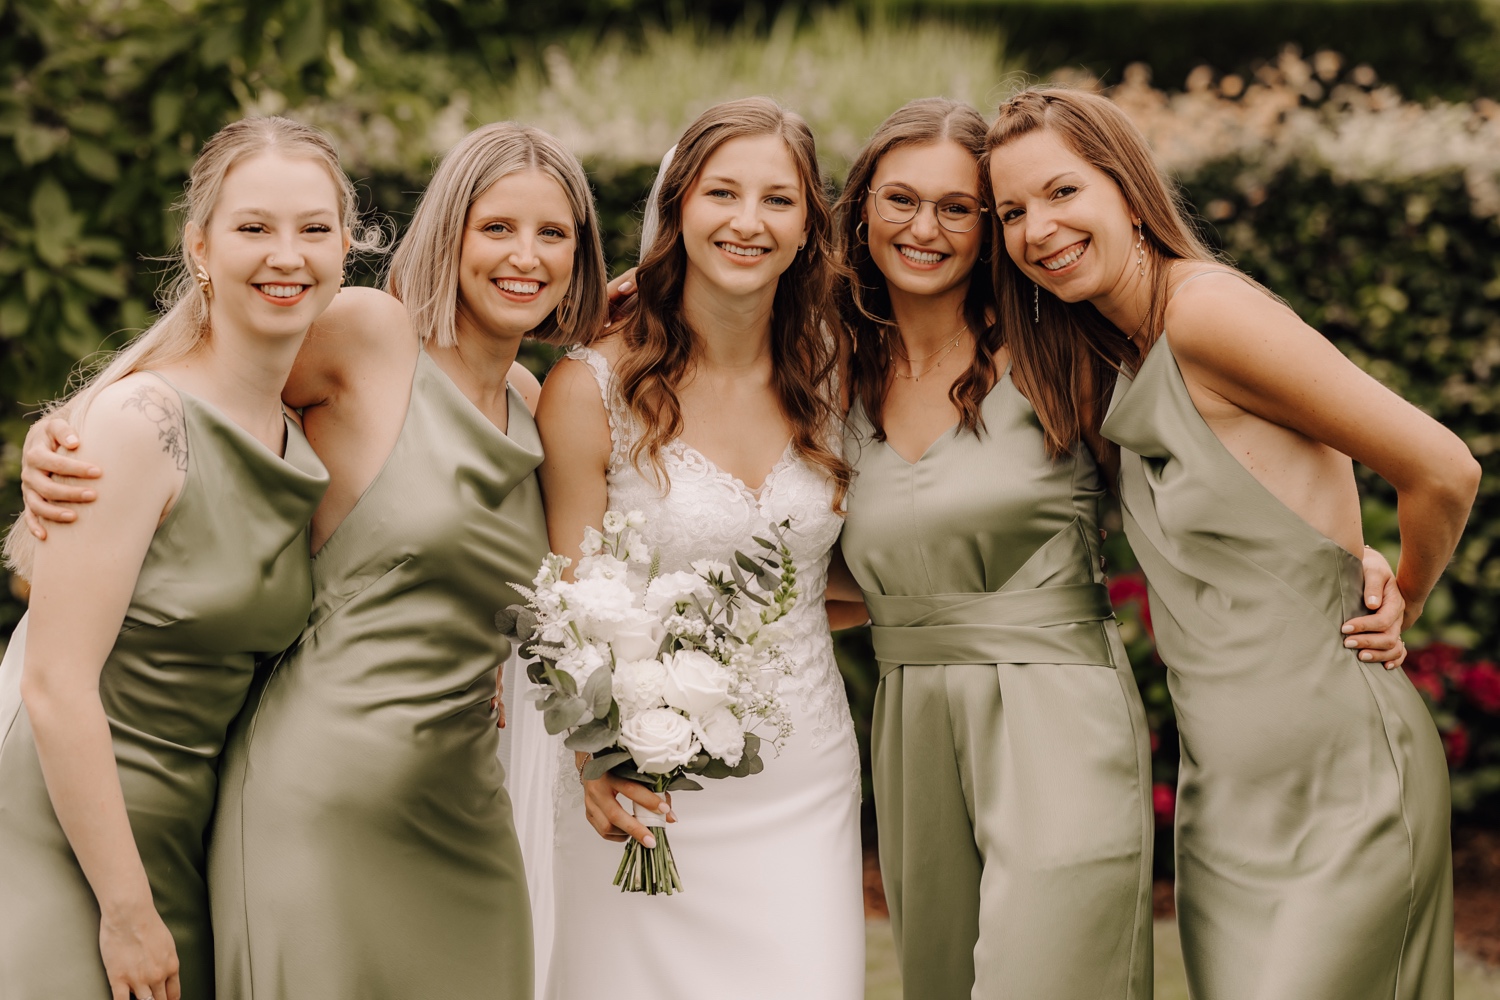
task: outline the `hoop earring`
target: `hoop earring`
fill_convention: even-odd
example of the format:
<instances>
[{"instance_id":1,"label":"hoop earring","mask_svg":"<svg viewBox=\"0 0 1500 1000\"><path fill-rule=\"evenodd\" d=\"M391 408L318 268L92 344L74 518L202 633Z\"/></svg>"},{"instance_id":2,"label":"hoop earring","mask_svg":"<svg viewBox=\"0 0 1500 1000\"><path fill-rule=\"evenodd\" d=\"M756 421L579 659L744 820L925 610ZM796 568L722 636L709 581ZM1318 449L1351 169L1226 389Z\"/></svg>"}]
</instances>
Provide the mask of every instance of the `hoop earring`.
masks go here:
<instances>
[{"instance_id":1,"label":"hoop earring","mask_svg":"<svg viewBox=\"0 0 1500 1000\"><path fill-rule=\"evenodd\" d=\"M854 227L854 233L858 242L863 243L867 243L867 239L868 227L866 221L862 220ZM865 233L861 234L860 228L865 226Z\"/></svg>"},{"instance_id":2,"label":"hoop earring","mask_svg":"<svg viewBox=\"0 0 1500 1000\"><path fill-rule=\"evenodd\" d=\"M200 262L194 274L195 279L201 292L205 297L207 301L211 302L213 298L213 289L210 277L205 268Z\"/></svg>"},{"instance_id":3,"label":"hoop earring","mask_svg":"<svg viewBox=\"0 0 1500 1000\"><path fill-rule=\"evenodd\" d=\"M1039 324L1039 285L1033 281L1034 293L1034 325Z\"/></svg>"},{"instance_id":4,"label":"hoop earring","mask_svg":"<svg viewBox=\"0 0 1500 1000\"><path fill-rule=\"evenodd\" d=\"M1146 277L1143 222L1137 222L1138 234L1138 240L1136 245L1138 270L1140 275L1143 279Z\"/></svg>"}]
</instances>

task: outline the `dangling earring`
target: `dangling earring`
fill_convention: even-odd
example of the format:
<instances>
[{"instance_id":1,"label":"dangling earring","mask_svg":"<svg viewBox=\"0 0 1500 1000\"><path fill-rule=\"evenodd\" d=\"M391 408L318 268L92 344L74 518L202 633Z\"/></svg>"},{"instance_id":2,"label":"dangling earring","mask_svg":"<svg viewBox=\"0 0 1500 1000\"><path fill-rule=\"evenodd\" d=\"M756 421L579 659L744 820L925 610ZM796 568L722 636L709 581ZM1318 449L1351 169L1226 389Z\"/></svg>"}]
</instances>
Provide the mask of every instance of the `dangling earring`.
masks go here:
<instances>
[{"instance_id":1,"label":"dangling earring","mask_svg":"<svg viewBox=\"0 0 1500 1000\"><path fill-rule=\"evenodd\" d=\"M1039 323L1039 285L1033 281L1034 293L1034 325Z\"/></svg>"},{"instance_id":2,"label":"dangling earring","mask_svg":"<svg viewBox=\"0 0 1500 1000\"><path fill-rule=\"evenodd\" d=\"M346 278L345 274L341 272L339 280L339 286L342 287L345 285Z\"/></svg>"},{"instance_id":3,"label":"dangling earring","mask_svg":"<svg viewBox=\"0 0 1500 1000\"><path fill-rule=\"evenodd\" d=\"M1140 276L1144 279L1146 276L1144 242L1144 235L1143 222L1137 222L1138 234L1138 240L1136 245L1138 269Z\"/></svg>"},{"instance_id":4,"label":"dangling earring","mask_svg":"<svg viewBox=\"0 0 1500 1000\"><path fill-rule=\"evenodd\" d=\"M194 275L201 292L205 297L207 301L211 302L213 298L213 289L210 277L204 266L200 263L197 267L196 271Z\"/></svg>"},{"instance_id":5,"label":"dangling earring","mask_svg":"<svg viewBox=\"0 0 1500 1000\"><path fill-rule=\"evenodd\" d=\"M868 229L867 224L863 219L855 226L854 231L857 241L861 243L867 242L867 235ZM860 228L865 226L865 231L862 235Z\"/></svg>"}]
</instances>

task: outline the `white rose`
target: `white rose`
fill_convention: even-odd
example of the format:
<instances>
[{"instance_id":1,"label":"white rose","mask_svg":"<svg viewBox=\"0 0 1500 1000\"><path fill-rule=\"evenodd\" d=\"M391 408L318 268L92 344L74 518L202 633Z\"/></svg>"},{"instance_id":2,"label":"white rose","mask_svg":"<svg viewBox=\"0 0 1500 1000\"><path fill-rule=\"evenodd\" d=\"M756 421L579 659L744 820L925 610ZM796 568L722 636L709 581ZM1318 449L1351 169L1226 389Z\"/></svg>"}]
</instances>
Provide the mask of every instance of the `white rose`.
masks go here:
<instances>
[{"instance_id":1,"label":"white rose","mask_svg":"<svg viewBox=\"0 0 1500 1000\"><path fill-rule=\"evenodd\" d=\"M672 654L666 664L667 679L662 696L668 704L694 717L702 717L714 709L729 704L733 677L723 666L705 653L695 650L681 650Z\"/></svg>"},{"instance_id":2,"label":"white rose","mask_svg":"<svg viewBox=\"0 0 1500 1000\"><path fill-rule=\"evenodd\" d=\"M636 766L641 772L649 774L663 774L688 763L701 748L694 735L692 726L686 718L674 711L659 708L644 711L634 717L621 721L620 743L629 751Z\"/></svg>"},{"instance_id":3,"label":"white rose","mask_svg":"<svg viewBox=\"0 0 1500 1000\"><path fill-rule=\"evenodd\" d=\"M655 616L639 609L631 609L631 613L622 615L619 622L614 626L609 641L616 663L626 660L654 659L666 635L666 629Z\"/></svg>"},{"instance_id":4,"label":"white rose","mask_svg":"<svg viewBox=\"0 0 1500 1000\"><path fill-rule=\"evenodd\" d=\"M664 617L676 611L678 604L690 604L695 595L706 604L712 596L712 592L702 578L693 573L678 571L657 576L648 586L643 602L644 607L654 614Z\"/></svg>"},{"instance_id":5,"label":"white rose","mask_svg":"<svg viewBox=\"0 0 1500 1000\"><path fill-rule=\"evenodd\" d=\"M617 660L613 676L613 692L620 706L622 718L627 719L646 710L658 707L666 681L665 667L657 659Z\"/></svg>"},{"instance_id":6,"label":"white rose","mask_svg":"<svg viewBox=\"0 0 1500 1000\"><path fill-rule=\"evenodd\" d=\"M729 708L721 706L697 719L693 729L706 752L722 760L731 767L737 766L742 759L745 742L743 724Z\"/></svg>"},{"instance_id":7,"label":"white rose","mask_svg":"<svg viewBox=\"0 0 1500 1000\"><path fill-rule=\"evenodd\" d=\"M603 531L607 534L618 534L626 529L627 521L627 515L615 510L610 510L603 516Z\"/></svg>"}]
</instances>

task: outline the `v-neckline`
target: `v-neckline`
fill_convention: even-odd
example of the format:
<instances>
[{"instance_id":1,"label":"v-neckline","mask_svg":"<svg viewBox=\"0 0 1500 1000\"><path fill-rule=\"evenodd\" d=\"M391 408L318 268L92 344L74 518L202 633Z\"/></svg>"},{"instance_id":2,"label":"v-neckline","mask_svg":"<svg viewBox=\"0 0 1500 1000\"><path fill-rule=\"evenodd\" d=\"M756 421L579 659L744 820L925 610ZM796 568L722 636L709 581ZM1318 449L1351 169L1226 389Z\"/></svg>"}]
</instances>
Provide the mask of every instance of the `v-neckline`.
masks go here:
<instances>
[{"instance_id":1,"label":"v-neckline","mask_svg":"<svg viewBox=\"0 0 1500 1000\"><path fill-rule=\"evenodd\" d=\"M942 443L955 435L960 430L962 421L958 420L949 426L929 443L915 461L909 460L891 443L888 436L881 443L900 461L908 468L916 468ZM1004 382L1011 377L1011 365L1009 361L999 377L981 402L981 409L999 389Z\"/></svg>"},{"instance_id":2,"label":"v-neckline","mask_svg":"<svg viewBox=\"0 0 1500 1000\"><path fill-rule=\"evenodd\" d=\"M674 442L682 449L693 453L715 473L730 482L740 490L759 502L773 477L790 461L793 451L793 440L789 438L780 455L762 478L759 487L750 488L740 477L729 472L700 449L680 437Z\"/></svg>"}]
</instances>

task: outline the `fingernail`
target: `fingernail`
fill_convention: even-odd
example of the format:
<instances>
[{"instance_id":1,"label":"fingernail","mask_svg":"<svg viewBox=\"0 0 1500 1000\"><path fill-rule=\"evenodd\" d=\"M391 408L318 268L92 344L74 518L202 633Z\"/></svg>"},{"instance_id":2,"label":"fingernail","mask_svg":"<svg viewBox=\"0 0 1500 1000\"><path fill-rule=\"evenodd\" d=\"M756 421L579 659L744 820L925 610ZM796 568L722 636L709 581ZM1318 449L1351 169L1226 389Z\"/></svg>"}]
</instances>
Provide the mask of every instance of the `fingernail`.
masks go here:
<instances>
[{"instance_id":1,"label":"fingernail","mask_svg":"<svg viewBox=\"0 0 1500 1000\"><path fill-rule=\"evenodd\" d=\"M1341 631L1346 634L1350 634L1353 633L1354 629L1352 625L1346 624L1342 626Z\"/></svg>"},{"instance_id":2,"label":"fingernail","mask_svg":"<svg viewBox=\"0 0 1500 1000\"><path fill-rule=\"evenodd\" d=\"M627 280L620 285L619 289L621 293L628 293L634 290L634 286L632 282Z\"/></svg>"},{"instance_id":3,"label":"fingernail","mask_svg":"<svg viewBox=\"0 0 1500 1000\"><path fill-rule=\"evenodd\" d=\"M76 447L80 440L74 435L70 435L65 442L71 447Z\"/></svg>"},{"instance_id":4,"label":"fingernail","mask_svg":"<svg viewBox=\"0 0 1500 1000\"><path fill-rule=\"evenodd\" d=\"M649 834L644 839L643 844L648 849L653 849L657 846L655 837Z\"/></svg>"},{"instance_id":5,"label":"fingernail","mask_svg":"<svg viewBox=\"0 0 1500 1000\"><path fill-rule=\"evenodd\" d=\"M1359 653L1359 658L1364 661L1368 661L1373 658L1373 654L1367 651Z\"/></svg>"},{"instance_id":6,"label":"fingernail","mask_svg":"<svg viewBox=\"0 0 1500 1000\"><path fill-rule=\"evenodd\" d=\"M677 822L677 818L674 811L668 809L665 815L668 821L673 823Z\"/></svg>"},{"instance_id":7,"label":"fingernail","mask_svg":"<svg viewBox=\"0 0 1500 1000\"><path fill-rule=\"evenodd\" d=\"M1352 638L1349 638L1344 641L1344 646L1347 648L1353 648L1356 644L1356 640Z\"/></svg>"},{"instance_id":8,"label":"fingernail","mask_svg":"<svg viewBox=\"0 0 1500 1000\"><path fill-rule=\"evenodd\" d=\"M1371 595L1366 598L1367 605L1372 608L1376 607L1378 604L1378 595Z\"/></svg>"},{"instance_id":9,"label":"fingernail","mask_svg":"<svg viewBox=\"0 0 1500 1000\"><path fill-rule=\"evenodd\" d=\"M95 466L90 466L89 471L92 476L98 476L102 475L102 471L99 467Z\"/></svg>"},{"instance_id":10,"label":"fingernail","mask_svg":"<svg viewBox=\"0 0 1500 1000\"><path fill-rule=\"evenodd\" d=\"M604 324L604 328L609 328L612 324L612 320L606 320Z\"/></svg>"},{"instance_id":11,"label":"fingernail","mask_svg":"<svg viewBox=\"0 0 1500 1000\"><path fill-rule=\"evenodd\" d=\"M90 490L85 490L82 494L82 498L87 501L91 501L96 499L96 494Z\"/></svg>"},{"instance_id":12,"label":"fingernail","mask_svg":"<svg viewBox=\"0 0 1500 1000\"><path fill-rule=\"evenodd\" d=\"M665 800L660 800L654 810L656 812L664 817L670 815L670 809Z\"/></svg>"}]
</instances>

